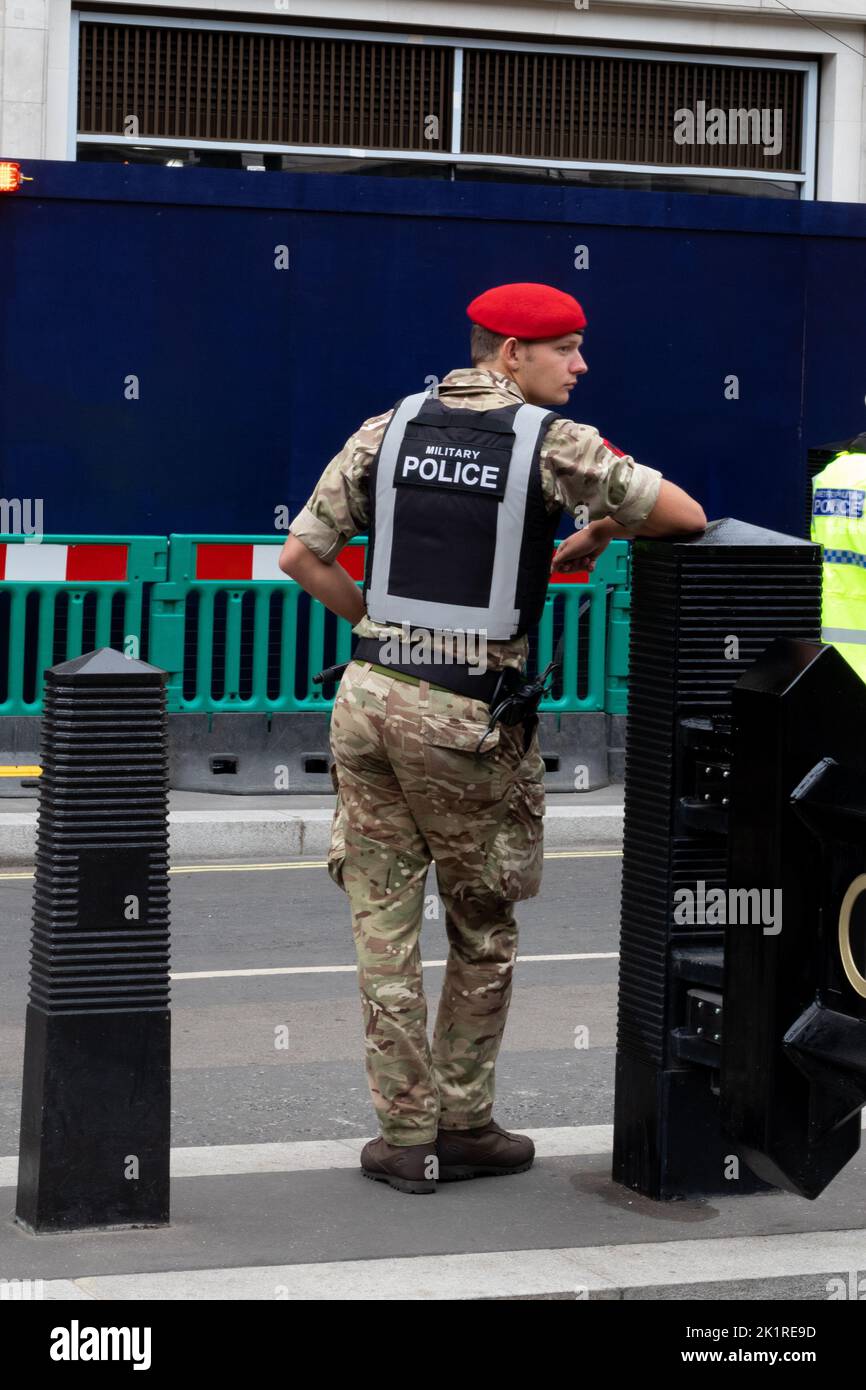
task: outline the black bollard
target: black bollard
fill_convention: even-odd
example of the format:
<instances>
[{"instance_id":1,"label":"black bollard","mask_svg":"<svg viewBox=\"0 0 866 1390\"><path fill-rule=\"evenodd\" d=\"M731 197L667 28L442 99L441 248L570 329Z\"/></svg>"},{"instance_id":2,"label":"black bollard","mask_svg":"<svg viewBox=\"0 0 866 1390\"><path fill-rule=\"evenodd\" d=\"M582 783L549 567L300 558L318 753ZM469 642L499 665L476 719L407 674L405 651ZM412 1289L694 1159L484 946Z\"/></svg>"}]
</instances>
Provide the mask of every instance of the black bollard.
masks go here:
<instances>
[{"instance_id":1,"label":"black bollard","mask_svg":"<svg viewBox=\"0 0 866 1390\"><path fill-rule=\"evenodd\" d=\"M674 541L638 540L634 545L628 717L626 743L625 809L613 1170L614 1180L654 1198L752 1191L767 1186L743 1164L735 1181L729 1176L732 1145L721 1129L718 1099L724 1017L723 984L724 928L697 911L690 922L675 918L684 890L695 902L726 885L732 686L778 634L817 641L820 633L821 551L810 543L729 519L711 523L701 536Z\"/></svg>"},{"instance_id":2,"label":"black bollard","mask_svg":"<svg viewBox=\"0 0 866 1390\"><path fill-rule=\"evenodd\" d=\"M728 925L725 946L725 1042L721 1075L720 1114L726 1131L750 1168L773 1184L814 1200L860 1148L860 1110L866 1100L866 980L863 973L863 927L866 896L866 685L833 646L779 640L755 664L733 691L734 751L729 877L731 888L774 887L779 899L775 928Z\"/></svg>"},{"instance_id":3,"label":"black bollard","mask_svg":"<svg viewBox=\"0 0 866 1390\"><path fill-rule=\"evenodd\" d=\"M104 647L47 670L41 734L41 761L29 1004L27 1011L16 1217L31 1232L166 1224L169 1220L170 1075L167 715L165 710L164 671Z\"/></svg>"}]
</instances>

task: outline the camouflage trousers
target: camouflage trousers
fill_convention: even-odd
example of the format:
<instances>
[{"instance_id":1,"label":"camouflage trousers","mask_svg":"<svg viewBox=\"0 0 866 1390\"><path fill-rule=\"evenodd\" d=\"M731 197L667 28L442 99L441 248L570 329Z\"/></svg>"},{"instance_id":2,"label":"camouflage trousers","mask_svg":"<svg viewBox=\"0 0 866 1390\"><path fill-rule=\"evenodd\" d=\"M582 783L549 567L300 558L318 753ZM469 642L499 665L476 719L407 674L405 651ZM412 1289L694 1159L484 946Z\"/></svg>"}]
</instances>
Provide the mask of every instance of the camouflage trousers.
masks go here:
<instances>
[{"instance_id":1,"label":"camouflage trousers","mask_svg":"<svg viewBox=\"0 0 866 1390\"><path fill-rule=\"evenodd\" d=\"M367 663L351 662L335 697L331 723L332 778L338 794L329 855L329 873L350 899L365 1035L367 1079L383 1138L394 1146L427 1143L441 1129L483 1126L491 1116L495 1089L494 1070L510 1002L518 932L512 903L539 893L543 859L544 769L535 728L526 750L523 727L496 726L478 755L474 752L490 713L483 702L375 672ZM449 951L431 1050L428 1040L419 940L425 905L425 882L430 862L435 860L439 899L444 909Z\"/></svg>"}]
</instances>

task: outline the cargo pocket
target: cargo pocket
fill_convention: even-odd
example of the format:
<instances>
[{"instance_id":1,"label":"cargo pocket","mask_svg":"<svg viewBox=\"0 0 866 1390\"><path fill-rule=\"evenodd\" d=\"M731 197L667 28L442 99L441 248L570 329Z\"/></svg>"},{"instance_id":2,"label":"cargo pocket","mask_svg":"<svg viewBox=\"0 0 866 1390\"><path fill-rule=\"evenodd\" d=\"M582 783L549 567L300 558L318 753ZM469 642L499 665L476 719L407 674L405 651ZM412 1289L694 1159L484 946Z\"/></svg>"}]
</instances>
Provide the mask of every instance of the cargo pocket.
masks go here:
<instances>
[{"instance_id":1,"label":"cargo pocket","mask_svg":"<svg viewBox=\"0 0 866 1390\"><path fill-rule=\"evenodd\" d=\"M336 802L332 824L330 842L327 860L328 873L341 890L346 891L343 879L343 866L346 852L345 835L345 810L339 785L336 763L332 762L329 769L332 783L336 792Z\"/></svg>"},{"instance_id":2,"label":"cargo pocket","mask_svg":"<svg viewBox=\"0 0 866 1390\"><path fill-rule=\"evenodd\" d=\"M537 895L540 891L543 869L543 834L545 794L543 781L516 780L512 785L508 811L493 843L484 871L485 883L499 896L508 901L520 901Z\"/></svg>"},{"instance_id":3,"label":"cargo pocket","mask_svg":"<svg viewBox=\"0 0 866 1390\"><path fill-rule=\"evenodd\" d=\"M507 782L501 756L501 727L497 724L485 738L480 752L475 752L488 727L485 722L448 716L424 715L422 719L422 738L425 773L433 796L451 803L494 803L503 796Z\"/></svg>"}]
</instances>

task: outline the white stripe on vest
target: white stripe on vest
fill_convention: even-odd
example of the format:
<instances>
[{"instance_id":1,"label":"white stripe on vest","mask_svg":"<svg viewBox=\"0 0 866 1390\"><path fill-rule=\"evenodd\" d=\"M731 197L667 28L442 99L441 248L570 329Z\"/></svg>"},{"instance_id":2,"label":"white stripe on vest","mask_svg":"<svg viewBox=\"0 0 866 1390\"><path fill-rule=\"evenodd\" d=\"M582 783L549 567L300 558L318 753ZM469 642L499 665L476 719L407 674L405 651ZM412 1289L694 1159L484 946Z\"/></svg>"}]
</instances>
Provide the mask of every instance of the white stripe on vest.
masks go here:
<instances>
[{"instance_id":1,"label":"white stripe on vest","mask_svg":"<svg viewBox=\"0 0 866 1390\"><path fill-rule=\"evenodd\" d=\"M822 640L826 643L847 643L866 644L866 631L859 629L855 629L825 626L822 630Z\"/></svg>"}]
</instances>

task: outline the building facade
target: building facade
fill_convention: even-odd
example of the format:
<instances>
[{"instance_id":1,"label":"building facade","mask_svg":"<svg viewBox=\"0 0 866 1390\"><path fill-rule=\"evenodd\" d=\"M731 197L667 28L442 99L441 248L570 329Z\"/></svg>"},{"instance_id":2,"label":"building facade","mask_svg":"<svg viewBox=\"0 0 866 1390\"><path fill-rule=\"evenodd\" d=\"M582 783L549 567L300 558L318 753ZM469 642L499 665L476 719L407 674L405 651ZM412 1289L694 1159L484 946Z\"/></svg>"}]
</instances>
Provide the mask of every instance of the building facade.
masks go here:
<instances>
[{"instance_id":1,"label":"building facade","mask_svg":"<svg viewBox=\"0 0 866 1390\"><path fill-rule=\"evenodd\" d=\"M94 160L401 176L583 185L851 202L866 201L865 0L814 0L797 12L779 0L639 0L473 0L244 0L161 6L127 3L73 5L70 0L0 0L0 158Z\"/></svg>"}]
</instances>

